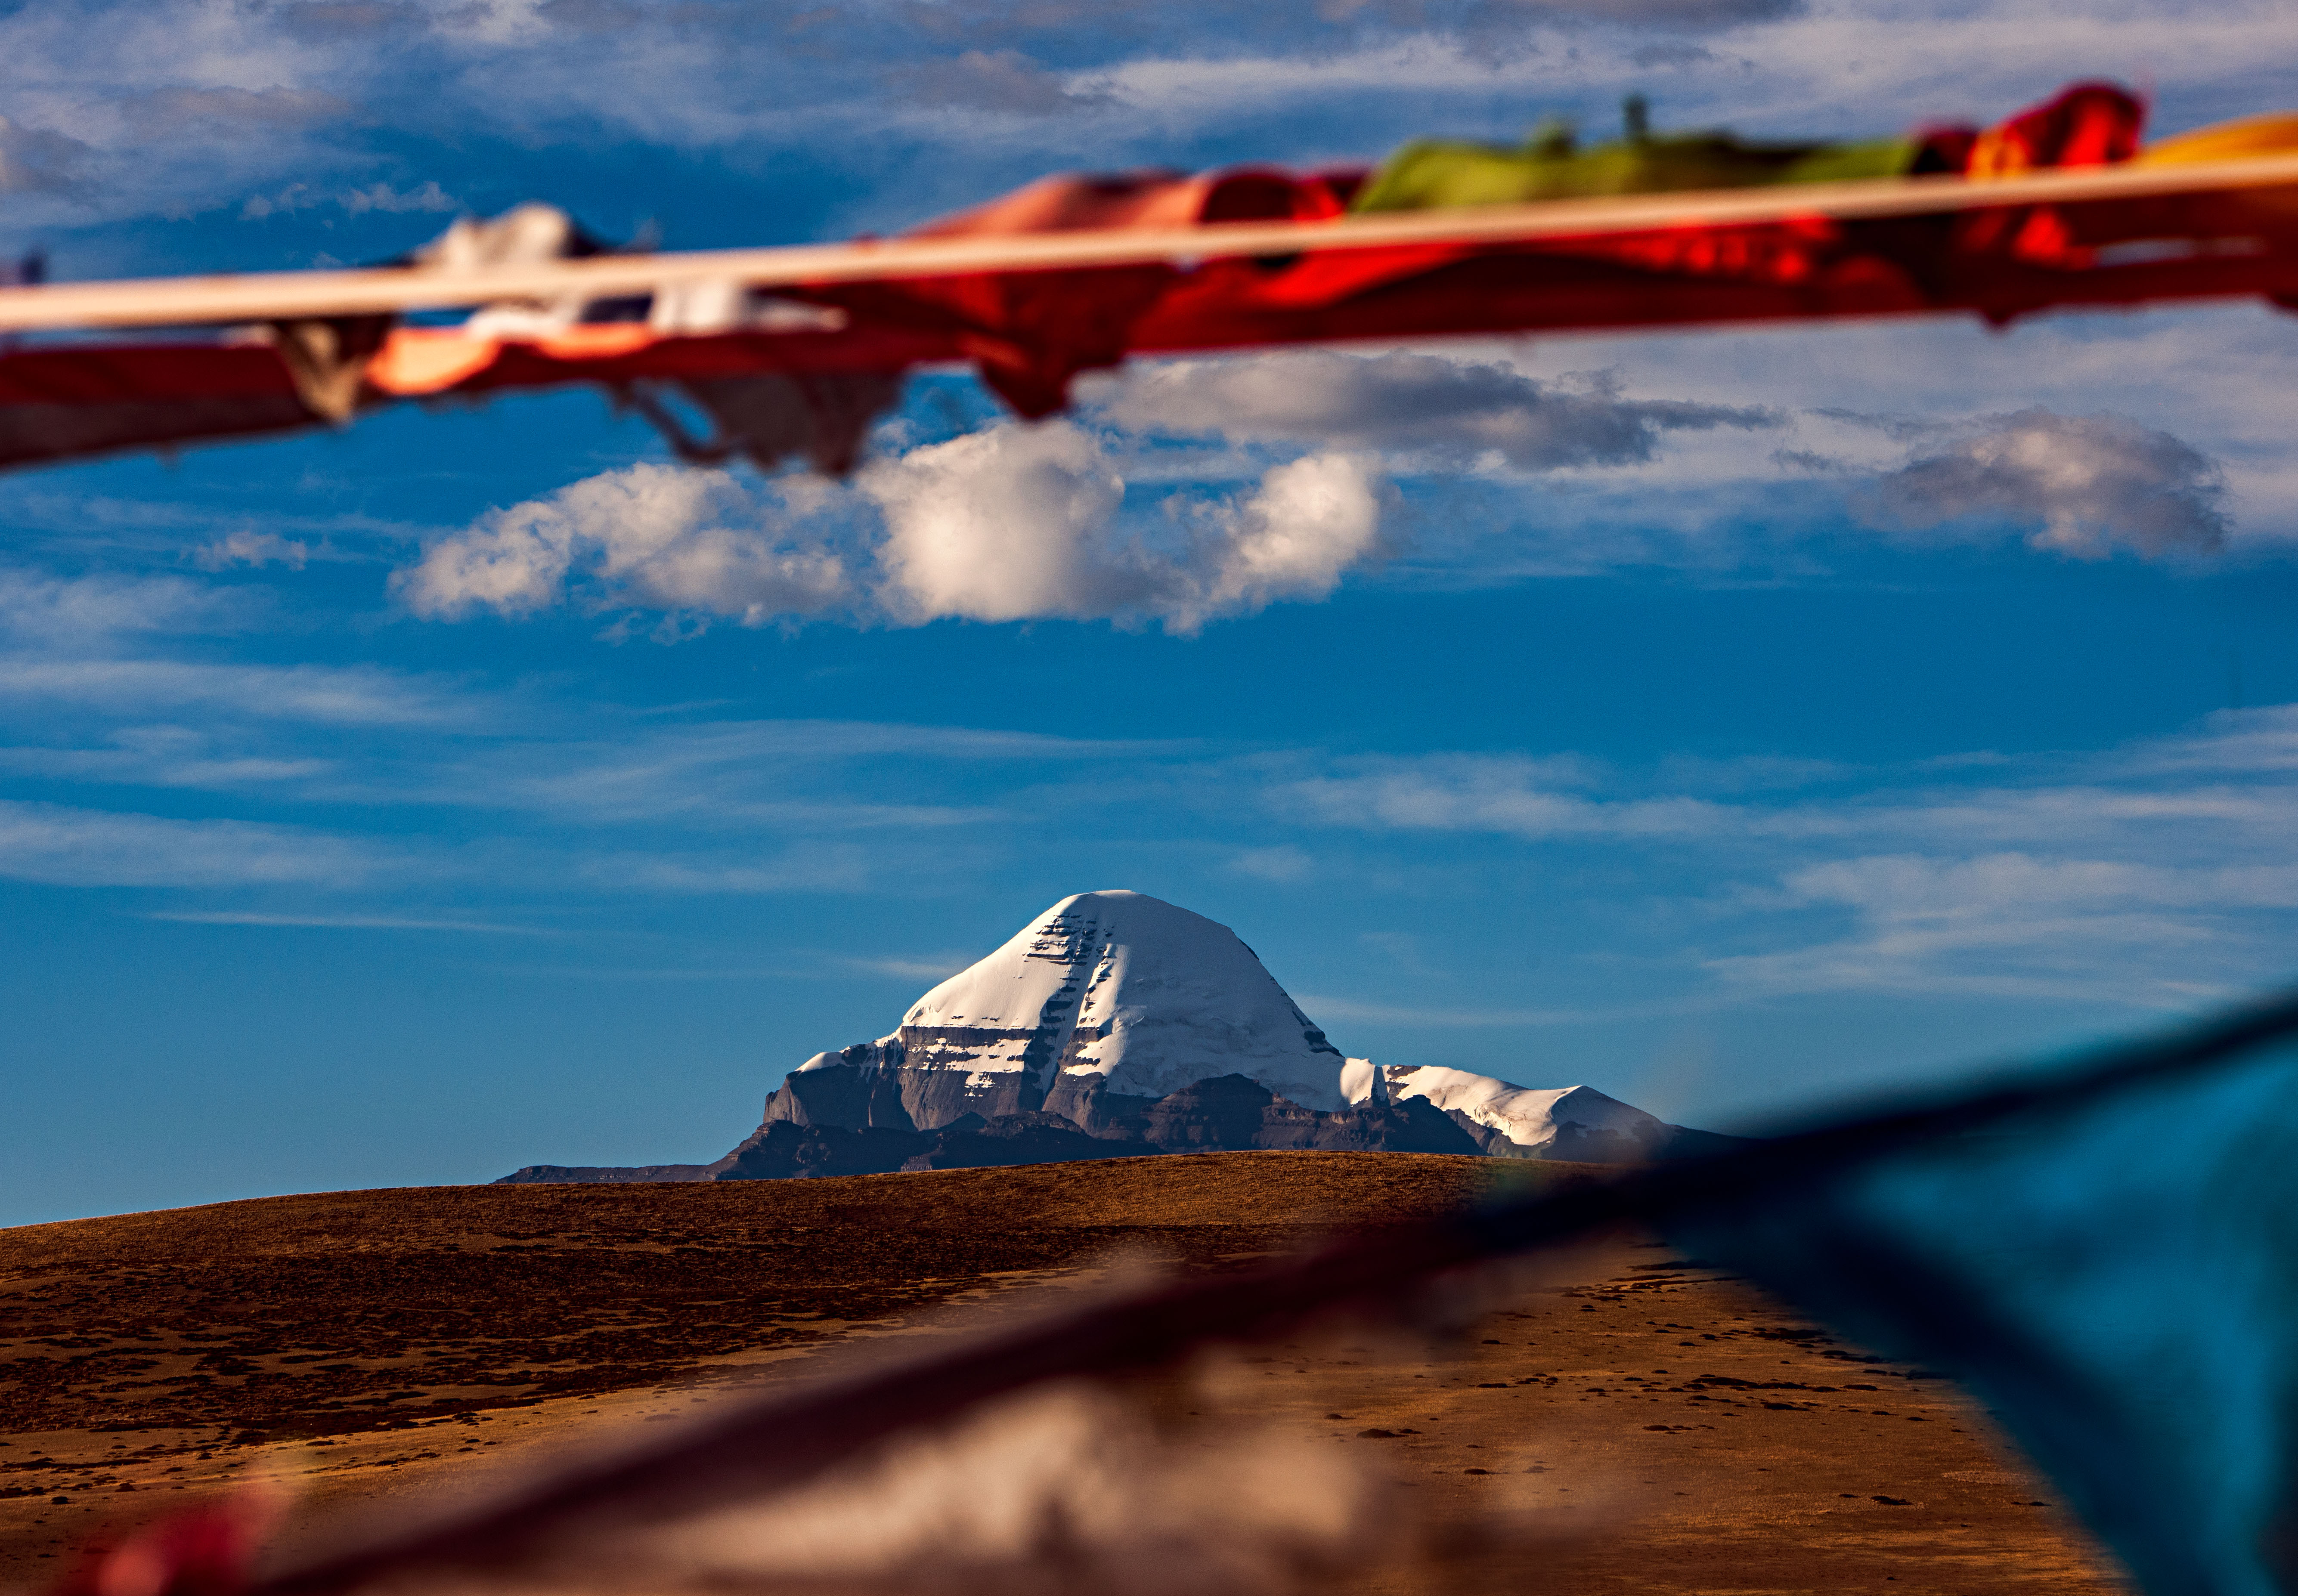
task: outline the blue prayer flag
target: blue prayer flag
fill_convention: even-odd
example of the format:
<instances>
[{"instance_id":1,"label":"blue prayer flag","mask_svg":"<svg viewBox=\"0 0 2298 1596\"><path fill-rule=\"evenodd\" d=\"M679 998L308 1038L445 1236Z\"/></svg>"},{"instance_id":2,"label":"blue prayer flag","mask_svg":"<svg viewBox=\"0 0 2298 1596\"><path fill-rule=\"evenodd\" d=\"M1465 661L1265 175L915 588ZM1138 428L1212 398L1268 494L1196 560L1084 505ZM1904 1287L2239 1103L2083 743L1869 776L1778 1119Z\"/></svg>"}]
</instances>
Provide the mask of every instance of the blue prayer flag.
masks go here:
<instances>
[{"instance_id":1,"label":"blue prayer flag","mask_svg":"<svg viewBox=\"0 0 2298 1596\"><path fill-rule=\"evenodd\" d=\"M2269 1596L2298 1590L2298 1013L2284 1008L2079 1073L1938 1110L1784 1139L1769 1178L1758 1162L1735 1154L1736 1178L1686 1190L1659 1221L1673 1239L1776 1292L1877 1352L1947 1369L1988 1408L2153 1596Z\"/></svg>"}]
</instances>

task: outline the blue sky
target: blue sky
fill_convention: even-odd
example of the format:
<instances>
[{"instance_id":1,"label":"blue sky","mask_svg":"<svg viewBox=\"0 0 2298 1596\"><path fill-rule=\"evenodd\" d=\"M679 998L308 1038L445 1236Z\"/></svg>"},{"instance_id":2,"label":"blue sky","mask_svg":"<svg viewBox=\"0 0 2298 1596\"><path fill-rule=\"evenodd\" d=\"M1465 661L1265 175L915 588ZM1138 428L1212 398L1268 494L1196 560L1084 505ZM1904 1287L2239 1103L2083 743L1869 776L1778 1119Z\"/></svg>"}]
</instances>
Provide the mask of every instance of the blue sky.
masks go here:
<instances>
[{"instance_id":1,"label":"blue sky","mask_svg":"<svg viewBox=\"0 0 2298 1596\"><path fill-rule=\"evenodd\" d=\"M2286 980L2298 881L2297 476L2288 460L2298 319L2237 306L1982 328L1946 323L1364 348L1152 366L1086 385L1068 419L1018 427L963 373L921 377L851 483L682 471L641 423L583 393L374 416L345 434L13 475L0 500L0 1223L314 1188L487 1179L521 1163L705 1160L740 1139L781 1073L814 1052L885 1032L914 995L1070 890L1134 886L1228 922L1349 1052L1598 1087L1678 1120L1716 1126L2151 1024ZM2146 87L2161 132L2277 106L2298 22L2274 7L1643 0L1263 9L1106 4L146 4L29 3L0 15L0 247L45 249L59 277L377 260L524 198L553 201L610 236L654 224L669 247L801 240L896 227L1060 168L1368 159L1419 132L1511 137L1550 112L1603 126L1634 89L1667 121L1839 136L2005 113L2086 74Z\"/></svg>"}]
</instances>

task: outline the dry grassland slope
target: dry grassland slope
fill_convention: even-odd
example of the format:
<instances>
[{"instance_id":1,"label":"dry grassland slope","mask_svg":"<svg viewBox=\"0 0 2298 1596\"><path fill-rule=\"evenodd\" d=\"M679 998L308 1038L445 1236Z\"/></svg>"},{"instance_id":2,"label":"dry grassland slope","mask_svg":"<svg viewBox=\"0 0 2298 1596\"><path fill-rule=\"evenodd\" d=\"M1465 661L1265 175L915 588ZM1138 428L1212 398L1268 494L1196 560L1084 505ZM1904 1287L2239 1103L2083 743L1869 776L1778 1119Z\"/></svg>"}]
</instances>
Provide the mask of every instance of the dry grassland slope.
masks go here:
<instances>
[{"instance_id":1,"label":"dry grassland slope","mask_svg":"<svg viewBox=\"0 0 2298 1596\"><path fill-rule=\"evenodd\" d=\"M1113 1253L1153 1253L1184 1269L1227 1269L1330 1228L1426 1215L1513 1181L1557 1179L1571 1166L1396 1154L1244 1153L795 1182L433 1188L282 1198L0 1231L0 1586L48 1579L96 1527L262 1475L305 1492L302 1522L468 1488L485 1469L546 1462L709 1401L713 1390L777 1381L988 1310L1013 1286L1071 1279ZM1455 1343L1287 1344L1227 1364L1189 1404L1209 1423L1255 1426L1380 1470L1434 1534L1434 1560L1367 1573L1351 1592L1549 1589L1589 1593L1816 1592L2097 1596L2116 1581L1969 1402L1946 1383L1843 1345L1754 1293L1647 1242L1520 1294Z\"/></svg>"}]
</instances>

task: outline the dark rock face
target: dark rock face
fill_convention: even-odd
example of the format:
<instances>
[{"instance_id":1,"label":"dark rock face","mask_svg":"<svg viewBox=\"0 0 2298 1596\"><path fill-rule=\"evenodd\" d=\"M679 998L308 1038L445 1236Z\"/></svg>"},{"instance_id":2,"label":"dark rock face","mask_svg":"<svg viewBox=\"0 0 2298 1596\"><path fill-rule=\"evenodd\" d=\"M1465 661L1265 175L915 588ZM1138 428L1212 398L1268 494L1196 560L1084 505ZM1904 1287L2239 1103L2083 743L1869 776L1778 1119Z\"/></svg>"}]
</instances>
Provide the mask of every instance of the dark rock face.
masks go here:
<instances>
[{"instance_id":1,"label":"dark rock face","mask_svg":"<svg viewBox=\"0 0 2298 1596\"><path fill-rule=\"evenodd\" d=\"M1456 1125L1450 1115L1422 1100L1409 1099L1400 1102L1368 1102L1342 1113L1319 1116L1325 1122L1312 1145L1320 1150L1474 1154L1484 1150Z\"/></svg>"},{"instance_id":2,"label":"dark rock face","mask_svg":"<svg viewBox=\"0 0 2298 1596\"><path fill-rule=\"evenodd\" d=\"M1239 1073L1201 1080L1156 1102L1145 1113L1144 1140L1170 1150L1207 1151L1246 1151L1270 1145L1261 1140L1264 1118L1274 1104L1285 1104L1277 1116L1281 1123L1299 1115L1324 1118L1277 1097L1266 1087Z\"/></svg>"},{"instance_id":3,"label":"dark rock face","mask_svg":"<svg viewBox=\"0 0 2298 1596\"><path fill-rule=\"evenodd\" d=\"M1158 1100L1106 1091L1101 1076L1063 1076L1048 1100L1054 1111L1011 1110L988 1115L971 1110L937 1121L938 1129L919 1130L891 1071L836 1066L794 1074L769 1104L769 1119L749 1138L715 1163L609 1168L537 1165L520 1170L497 1184L773 1179L1016 1165L1185 1152L1277 1150L1379 1152L1557 1158L1591 1162L1644 1162L1723 1152L1740 1138L1672 1126L1647 1137L1563 1122L1554 1147L1520 1148L1500 1132L1418 1097L1370 1101L1338 1112L1321 1112L1288 1101L1240 1073L1206 1079ZM946 1082L954 1071L921 1071Z\"/></svg>"},{"instance_id":4,"label":"dark rock face","mask_svg":"<svg viewBox=\"0 0 2298 1596\"><path fill-rule=\"evenodd\" d=\"M1542 1156L1541 1149L1520 1145L1498 1129L1482 1124L1459 1110L1443 1110L1444 1117L1467 1137L1481 1153L1490 1156L1537 1161ZM1414 1103L1425 1103L1419 1099L1408 1099Z\"/></svg>"},{"instance_id":5,"label":"dark rock face","mask_svg":"<svg viewBox=\"0 0 2298 1596\"><path fill-rule=\"evenodd\" d=\"M839 1063L792 1072L765 1103L765 1122L787 1121L806 1125L834 1125L851 1129L875 1126L906 1130L937 1130L971 1113L988 1118L1041 1110L1047 1093L1043 1071L1003 1071L984 1087L965 1071L909 1062L906 1030L884 1044L860 1044L844 1050ZM922 1047L947 1041L938 1033L922 1035ZM1004 1035L984 1031L983 1038Z\"/></svg>"},{"instance_id":6,"label":"dark rock face","mask_svg":"<svg viewBox=\"0 0 2298 1596\"><path fill-rule=\"evenodd\" d=\"M791 1072L766 1102L762 1125L785 1121L805 1126L832 1126L847 1129L880 1126L904 1131L920 1129L905 1102L898 1059L892 1067L874 1067L880 1049L874 1045L864 1044L843 1050L842 1063L826 1068ZM897 1053L898 1043L886 1049Z\"/></svg>"},{"instance_id":7,"label":"dark rock face","mask_svg":"<svg viewBox=\"0 0 2298 1596\"><path fill-rule=\"evenodd\" d=\"M711 1178L712 1164L667 1164L630 1167L562 1166L541 1164L525 1167L492 1183L496 1184L573 1184L700 1181Z\"/></svg>"},{"instance_id":8,"label":"dark rock face","mask_svg":"<svg viewBox=\"0 0 2298 1596\"><path fill-rule=\"evenodd\" d=\"M1062 1116L1040 1112L1001 1115L986 1121L971 1114L934 1134L930 1147L908 1159L902 1168L911 1170L994 1167L1155 1154L1164 1149L1138 1141L1096 1137Z\"/></svg>"},{"instance_id":9,"label":"dark rock face","mask_svg":"<svg viewBox=\"0 0 2298 1596\"><path fill-rule=\"evenodd\" d=\"M1046 1096L1043 1112L1067 1119L1093 1137L1135 1140L1145 1137L1147 1112L1160 1098L1108 1091L1105 1078L1098 1073L1061 1075Z\"/></svg>"},{"instance_id":10,"label":"dark rock face","mask_svg":"<svg viewBox=\"0 0 2298 1596\"><path fill-rule=\"evenodd\" d=\"M1202 1080L1154 1104L1144 1114L1143 1139L1168 1150L1218 1151L1269 1149L1402 1152L1475 1154L1482 1149L1442 1112L1422 1101L1369 1102L1336 1113L1322 1112L1286 1101L1241 1074Z\"/></svg>"}]
</instances>

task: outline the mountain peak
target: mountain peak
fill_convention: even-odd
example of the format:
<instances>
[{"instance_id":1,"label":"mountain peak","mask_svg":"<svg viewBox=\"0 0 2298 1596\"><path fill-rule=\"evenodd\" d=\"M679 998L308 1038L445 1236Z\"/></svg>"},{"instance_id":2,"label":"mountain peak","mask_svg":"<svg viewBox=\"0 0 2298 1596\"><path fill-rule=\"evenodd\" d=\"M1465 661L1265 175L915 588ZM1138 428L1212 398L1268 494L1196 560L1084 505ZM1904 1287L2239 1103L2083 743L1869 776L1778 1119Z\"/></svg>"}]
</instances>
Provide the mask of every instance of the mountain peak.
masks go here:
<instances>
[{"instance_id":1,"label":"mountain peak","mask_svg":"<svg viewBox=\"0 0 2298 1596\"><path fill-rule=\"evenodd\" d=\"M911 1068L963 1069L976 1075L1018 1075L1016 1108L1037 1109L1059 1086L1157 1097L1211 1076L1244 1072L1294 1103L1328 1112L1347 1106L1340 1084L1343 1058L1228 927L1148 894L1120 889L1074 894L1052 906L985 958L932 988L910 1008L897 1030L873 1046ZM807 1071L855 1062L849 1049L808 1061Z\"/></svg>"}]
</instances>

